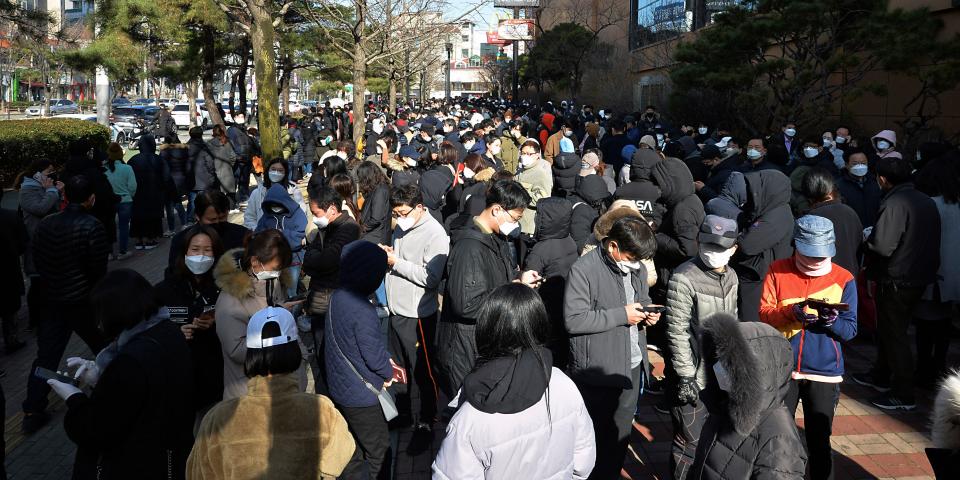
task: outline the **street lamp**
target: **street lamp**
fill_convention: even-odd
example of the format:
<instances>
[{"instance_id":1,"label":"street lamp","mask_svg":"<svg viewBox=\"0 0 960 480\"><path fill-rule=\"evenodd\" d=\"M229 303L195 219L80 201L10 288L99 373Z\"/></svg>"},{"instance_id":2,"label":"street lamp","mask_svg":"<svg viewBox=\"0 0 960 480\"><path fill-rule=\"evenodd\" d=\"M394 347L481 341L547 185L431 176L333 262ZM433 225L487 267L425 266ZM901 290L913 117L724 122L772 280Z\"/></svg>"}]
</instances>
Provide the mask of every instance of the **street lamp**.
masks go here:
<instances>
[{"instance_id":1,"label":"street lamp","mask_svg":"<svg viewBox=\"0 0 960 480\"><path fill-rule=\"evenodd\" d=\"M445 45L447 55L446 70L445 95L446 100L450 100L451 96L451 67L453 44L448 41Z\"/></svg>"}]
</instances>

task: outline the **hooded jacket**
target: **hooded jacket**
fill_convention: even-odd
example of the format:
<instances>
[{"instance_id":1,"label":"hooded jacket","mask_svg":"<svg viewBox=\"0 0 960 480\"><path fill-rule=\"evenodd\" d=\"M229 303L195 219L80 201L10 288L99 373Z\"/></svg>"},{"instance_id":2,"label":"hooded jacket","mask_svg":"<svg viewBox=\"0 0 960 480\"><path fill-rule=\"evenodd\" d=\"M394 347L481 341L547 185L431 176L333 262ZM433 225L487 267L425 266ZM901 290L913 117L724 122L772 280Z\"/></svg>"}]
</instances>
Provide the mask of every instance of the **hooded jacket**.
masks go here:
<instances>
[{"instance_id":1,"label":"hooded jacket","mask_svg":"<svg viewBox=\"0 0 960 480\"><path fill-rule=\"evenodd\" d=\"M789 180L783 173L773 170L745 173L744 180L746 185L747 199L745 214L740 222L741 232L738 251L731 262L741 281L748 280L754 282L762 281L770 264L776 260L788 257L792 254L792 239L794 219L789 206L790 192Z\"/></svg>"},{"instance_id":2,"label":"hooded jacket","mask_svg":"<svg viewBox=\"0 0 960 480\"><path fill-rule=\"evenodd\" d=\"M577 194L569 199L573 203L570 224L570 233L577 245L577 252L582 251L584 247L593 236L593 228L596 221L605 207L604 203L610 196L605 183L599 175L589 175L582 177L577 187Z\"/></svg>"},{"instance_id":3,"label":"hooded jacket","mask_svg":"<svg viewBox=\"0 0 960 480\"><path fill-rule=\"evenodd\" d=\"M326 396L300 392L294 374L267 376L248 379L246 395L218 404L204 416L187 463L187 478L196 479L206 478L225 480L238 480L250 478L306 478L329 479L339 477L353 455L355 444L345 420ZM297 445L297 448L284 448L288 445Z\"/></svg>"},{"instance_id":4,"label":"hooded jacket","mask_svg":"<svg viewBox=\"0 0 960 480\"><path fill-rule=\"evenodd\" d=\"M542 159L538 159L534 164L527 168L523 168L521 172L516 175L515 180L523 186L530 195L531 201L520 221L521 231L526 234L534 234L534 225L535 209L538 202L543 198L550 197L553 189L553 180L550 163Z\"/></svg>"},{"instance_id":5,"label":"hooded jacket","mask_svg":"<svg viewBox=\"0 0 960 480\"><path fill-rule=\"evenodd\" d=\"M550 197L540 201L535 218L536 229L534 237L536 242L526 256L524 270L535 270L544 278L544 282L538 290L543 300L553 324L559 327L562 323L563 315L562 305L566 280L571 267L578 257L578 248L570 233L572 206L570 201L562 198Z\"/></svg>"},{"instance_id":6,"label":"hooded jacket","mask_svg":"<svg viewBox=\"0 0 960 480\"><path fill-rule=\"evenodd\" d=\"M263 214L262 204L266 198L268 189L262 182L261 184L251 191L244 214L244 219L243 226L251 231L255 230ZM305 200L299 188L295 184L288 185L286 190L289 195L305 214L309 211Z\"/></svg>"},{"instance_id":7,"label":"hooded jacket","mask_svg":"<svg viewBox=\"0 0 960 480\"><path fill-rule=\"evenodd\" d=\"M223 364L224 384L223 399L227 400L240 397L247 393L247 379L244 369L246 350L245 344L247 325L254 314L268 305L266 281L258 280L240 267L240 262L243 255L243 249L235 249L225 253L216 264L214 272L215 281L221 292L216 303L215 318L215 328L220 341L223 354ZM289 283L287 277L281 276L275 283L273 290L273 300L277 305L284 300L285 283Z\"/></svg>"},{"instance_id":8,"label":"hooded jacket","mask_svg":"<svg viewBox=\"0 0 960 480\"><path fill-rule=\"evenodd\" d=\"M361 239L377 244L388 244L390 236L391 230L390 187L384 183L378 186L364 198L363 205L360 212L363 233Z\"/></svg>"},{"instance_id":9,"label":"hooded jacket","mask_svg":"<svg viewBox=\"0 0 960 480\"><path fill-rule=\"evenodd\" d=\"M49 215L57 212L60 201L59 190L53 185L48 188L43 188L42 184L33 178L25 176L21 184L19 194L19 201L20 209L29 240L24 258L24 270L29 275L35 273L33 258L35 234L42 220Z\"/></svg>"},{"instance_id":10,"label":"hooded jacket","mask_svg":"<svg viewBox=\"0 0 960 480\"><path fill-rule=\"evenodd\" d=\"M634 216L646 222L648 221L643 215L630 206L626 205L620 206L615 202L609 209L596 220L593 227L592 236L581 250L581 256L583 256L599 246L603 239L605 239L613 225L617 220L626 216ZM654 258L642 259L639 261L644 264L646 271L646 279L647 285L651 287L657 283L658 275L655 265Z\"/></svg>"},{"instance_id":11,"label":"hooded jacket","mask_svg":"<svg viewBox=\"0 0 960 480\"><path fill-rule=\"evenodd\" d=\"M331 296L329 309L325 319L325 341L324 354L330 396L337 405L348 407L367 407L380 404L377 397L363 382L368 382L377 392L393 375L389 354L380 331L380 320L374 307L368 299L377 289L384 278L387 268L387 257L385 252L376 245L365 241L356 241L345 247L341 255L340 286Z\"/></svg>"},{"instance_id":12,"label":"hooded jacket","mask_svg":"<svg viewBox=\"0 0 960 480\"><path fill-rule=\"evenodd\" d=\"M142 137L140 143L140 152L132 157L128 163L134 172L138 187L133 201L132 217L145 219L162 216L167 197L166 189L170 180L170 171L167 164L156 153L156 145L146 137Z\"/></svg>"},{"instance_id":13,"label":"hooded jacket","mask_svg":"<svg viewBox=\"0 0 960 480\"><path fill-rule=\"evenodd\" d=\"M475 324L484 300L489 292L514 280L520 274L513 261L507 242L501 235L484 230L473 218L462 228L453 232L450 252L446 266L446 281L440 321L470 324Z\"/></svg>"},{"instance_id":14,"label":"hooded jacket","mask_svg":"<svg viewBox=\"0 0 960 480\"><path fill-rule=\"evenodd\" d=\"M695 194L695 188L692 175L684 163L677 159L668 157L657 163L652 170L653 181L661 190L661 202L666 206L666 212L656 234L657 242L657 263L660 268L670 270L698 253L697 235L705 217L703 204Z\"/></svg>"},{"instance_id":15,"label":"hooded jacket","mask_svg":"<svg viewBox=\"0 0 960 480\"><path fill-rule=\"evenodd\" d=\"M347 213L342 213L339 217L319 232L313 241L307 245L302 266L303 272L311 277L310 290L315 291L323 289L334 289L339 287L341 252L346 245L360 238L360 226Z\"/></svg>"},{"instance_id":16,"label":"hooded jacket","mask_svg":"<svg viewBox=\"0 0 960 480\"><path fill-rule=\"evenodd\" d=\"M258 222L255 232L273 229L281 231L284 235L294 253L299 252L303 249L307 219L298 202L293 199L285 187L279 184L273 184L267 192L262 204L263 214Z\"/></svg>"},{"instance_id":17,"label":"hooded jacket","mask_svg":"<svg viewBox=\"0 0 960 480\"><path fill-rule=\"evenodd\" d=\"M891 145L886 151L876 151L877 158L882 158L894 153L897 146L897 138L896 133L892 130L882 130L872 137L871 138L871 145L875 145L878 140L882 139L888 141Z\"/></svg>"},{"instance_id":18,"label":"hooded jacket","mask_svg":"<svg viewBox=\"0 0 960 480\"><path fill-rule=\"evenodd\" d=\"M575 153L560 153L554 160L552 167L554 185L553 196L565 197L574 194L577 179L581 168L581 158Z\"/></svg>"},{"instance_id":19,"label":"hooded jacket","mask_svg":"<svg viewBox=\"0 0 960 480\"><path fill-rule=\"evenodd\" d=\"M387 162L386 166L390 173L391 179L391 184L392 188L398 188L405 185L417 185L420 179L420 172L414 167L410 167L401 159L391 156Z\"/></svg>"},{"instance_id":20,"label":"hooded jacket","mask_svg":"<svg viewBox=\"0 0 960 480\"><path fill-rule=\"evenodd\" d=\"M442 222L441 210L444 206L447 194L453 186L454 175L450 168L443 166L439 166L428 171L424 172L420 178L419 183L420 190L423 197L424 206L438 221Z\"/></svg>"},{"instance_id":21,"label":"hooded jacket","mask_svg":"<svg viewBox=\"0 0 960 480\"><path fill-rule=\"evenodd\" d=\"M697 193L704 205L712 199L718 196L721 189L732 172L737 171L739 164L739 158L735 155L722 161L710 170L708 177L704 182L704 185Z\"/></svg>"},{"instance_id":22,"label":"hooded jacket","mask_svg":"<svg viewBox=\"0 0 960 480\"><path fill-rule=\"evenodd\" d=\"M932 446L926 449L927 456L937 478L958 478L960 474L960 374L954 373L944 378L940 388L935 397L931 419L932 426L931 430Z\"/></svg>"},{"instance_id":23,"label":"hooded jacket","mask_svg":"<svg viewBox=\"0 0 960 480\"><path fill-rule=\"evenodd\" d=\"M651 304L646 281L646 268L642 263L639 269L625 275L601 246L582 256L574 263L568 276L564 298L564 316L566 330L570 336L569 370L571 378L579 384L612 387L627 389L634 388L631 378L631 336L624 305L637 302L646 305ZM639 329L639 341L644 363L648 362L647 358L645 329ZM628 274L636 296L630 300L625 297L624 278Z\"/></svg>"},{"instance_id":24,"label":"hooded jacket","mask_svg":"<svg viewBox=\"0 0 960 480\"><path fill-rule=\"evenodd\" d=\"M789 388L793 357L790 346L780 333L768 325L755 322L741 322L728 314L718 314L704 322L704 348L708 367L719 363L726 372L730 385L729 393L719 390L715 368L708 368L707 406L710 413L702 430L700 444L690 473L691 477L710 480L761 479L803 479L805 473L806 451L798 433L793 417L784 405L783 400Z\"/></svg>"},{"instance_id":25,"label":"hooded jacket","mask_svg":"<svg viewBox=\"0 0 960 480\"><path fill-rule=\"evenodd\" d=\"M510 365L500 365L505 359L496 359L471 373L464 382L464 390L481 383L490 390L490 401L475 405L469 400L461 405L447 426L446 435L432 467L434 479L449 480L472 478L501 479L547 479L551 480L586 479L593 468L596 457L596 448L591 420L576 385L556 367L548 371L549 387L544 384L535 389L530 383L518 379L520 373ZM517 397L534 398L537 392L541 394L533 402L523 401L523 410L505 414L494 410L499 404L516 403Z\"/></svg>"},{"instance_id":26,"label":"hooded jacket","mask_svg":"<svg viewBox=\"0 0 960 480\"><path fill-rule=\"evenodd\" d=\"M519 167L520 146L528 139L521 135L518 139L509 134L510 130L505 130L500 137L501 141L501 152L500 157L503 163L505 170L511 173L515 173Z\"/></svg>"}]
</instances>

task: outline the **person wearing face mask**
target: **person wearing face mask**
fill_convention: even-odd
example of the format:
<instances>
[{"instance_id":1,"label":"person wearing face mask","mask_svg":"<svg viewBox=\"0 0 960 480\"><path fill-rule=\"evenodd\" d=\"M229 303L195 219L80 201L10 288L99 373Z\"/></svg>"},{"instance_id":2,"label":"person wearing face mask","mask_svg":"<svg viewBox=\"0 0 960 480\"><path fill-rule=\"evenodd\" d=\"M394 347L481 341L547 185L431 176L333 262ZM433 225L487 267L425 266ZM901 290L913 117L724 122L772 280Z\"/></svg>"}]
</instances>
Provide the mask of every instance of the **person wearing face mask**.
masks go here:
<instances>
[{"instance_id":1,"label":"person wearing face mask","mask_svg":"<svg viewBox=\"0 0 960 480\"><path fill-rule=\"evenodd\" d=\"M255 188L250 194L247 207L245 211L243 224L247 229L254 230L263 214L262 205L267 193L274 184L282 186L295 203L305 212L307 211L306 203L300 190L295 183L289 181L288 170L288 163L279 159L273 159L267 166L263 183Z\"/></svg>"},{"instance_id":2,"label":"person wearing face mask","mask_svg":"<svg viewBox=\"0 0 960 480\"><path fill-rule=\"evenodd\" d=\"M520 220L531 200L529 193L517 181L501 180L492 184L486 195L486 207L480 214L474 217L462 228L453 232L451 249L446 266L446 280L440 323L436 332L443 391L450 399L456 395L466 374L473 368L476 355L474 331L478 314L487 294L500 286L517 280L531 287L539 285L541 275L533 271L520 271L511 251L510 242L520 234Z\"/></svg>"},{"instance_id":3,"label":"person wearing face mask","mask_svg":"<svg viewBox=\"0 0 960 480\"><path fill-rule=\"evenodd\" d=\"M825 158L824 160L830 159L830 164L820 164L836 176L844 166L845 162L844 157L845 151L841 148L841 144L835 139L833 133L829 131L825 131L822 135L821 139L824 152L829 153L829 157Z\"/></svg>"},{"instance_id":4,"label":"person wearing face mask","mask_svg":"<svg viewBox=\"0 0 960 480\"><path fill-rule=\"evenodd\" d=\"M777 165L768 160L768 140L761 138L753 138L748 141L744 157L745 161L738 170L744 173L752 171L773 170L783 171L783 167Z\"/></svg>"},{"instance_id":5,"label":"person wearing face mask","mask_svg":"<svg viewBox=\"0 0 960 480\"><path fill-rule=\"evenodd\" d=\"M420 176L420 164L422 159L427 153L426 148L422 146L416 147L409 145L402 148L397 156L391 156L386 165L391 178L391 184L393 188L397 188L401 186L411 184L415 185L419 182Z\"/></svg>"},{"instance_id":6,"label":"person wearing face mask","mask_svg":"<svg viewBox=\"0 0 960 480\"><path fill-rule=\"evenodd\" d=\"M836 147L846 154L849 150L858 147L857 142L850 132L849 128L841 126L836 129L834 136Z\"/></svg>"},{"instance_id":7,"label":"person wearing face mask","mask_svg":"<svg viewBox=\"0 0 960 480\"><path fill-rule=\"evenodd\" d=\"M545 160L552 165L556 156L561 153L560 144L561 139L568 138L574 146L579 143L574 132L574 125L568 120L559 116L555 123L559 126L558 130L548 138L543 150Z\"/></svg>"},{"instance_id":8,"label":"person wearing face mask","mask_svg":"<svg viewBox=\"0 0 960 480\"><path fill-rule=\"evenodd\" d=\"M842 267L856 276L860 271L859 251L862 243L863 226L855 211L850 207L841 203L835 184L834 177L825 169L818 167L814 167L807 172L803 179L802 191L810 207L809 214L826 218L833 223L836 240L835 244L837 253L832 260L833 263Z\"/></svg>"},{"instance_id":9,"label":"person wearing face mask","mask_svg":"<svg viewBox=\"0 0 960 480\"><path fill-rule=\"evenodd\" d=\"M768 146L769 154L769 160L780 168L787 172L791 171L794 165L803 158L803 145L798 136L797 127L795 122L790 121L782 125L781 133L772 137Z\"/></svg>"},{"instance_id":10,"label":"person wearing face mask","mask_svg":"<svg viewBox=\"0 0 960 480\"><path fill-rule=\"evenodd\" d=\"M941 224L937 205L931 198L914 187L910 162L904 159L888 156L877 161L878 182L885 193L875 225L866 240L865 268L867 276L878 282L877 301L877 326L878 356L871 372L854 376L854 381L862 385L869 386L883 394L870 403L885 410L911 410L915 408L914 385L914 360L910 345L906 341L909 324L916 307L928 285L936 281L940 263Z\"/></svg>"},{"instance_id":11,"label":"person wearing face mask","mask_svg":"<svg viewBox=\"0 0 960 480\"><path fill-rule=\"evenodd\" d=\"M870 158L870 165L875 166L877 161L882 158L896 154L897 138L896 133L892 130L882 130L871 138L871 144L873 148L873 152Z\"/></svg>"},{"instance_id":12,"label":"person wearing face mask","mask_svg":"<svg viewBox=\"0 0 960 480\"><path fill-rule=\"evenodd\" d=\"M564 322L570 340L569 375L579 388L593 423L597 449L597 462L590 479L614 479L621 471L640 391L646 383L645 366L647 362L646 327L653 325L660 319L660 313L643 310L652 304L648 292L646 267L640 261L654 257L657 242L650 227L639 218L628 216L615 221L600 245L578 259L573 265L567 278L564 296Z\"/></svg>"},{"instance_id":13,"label":"person wearing face mask","mask_svg":"<svg viewBox=\"0 0 960 480\"><path fill-rule=\"evenodd\" d=\"M812 138L805 141L802 150L802 158L790 174L791 188L791 207L795 216L800 216L810 208L806 198L803 194L802 189L803 178L810 169L821 165L821 155L825 152L822 144Z\"/></svg>"},{"instance_id":14,"label":"person wearing face mask","mask_svg":"<svg viewBox=\"0 0 960 480\"><path fill-rule=\"evenodd\" d=\"M195 198L197 224L210 226L216 231L225 251L243 247L246 238L252 231L243 226L228 221L230 203L228 198L222 192L214 190L207 190L198 194ZM179 258L184 255L186 245L185 241L186 230L179 233L172 238L169 251L167 267L164 274L168 276L174 269Z\"/></svg>"},{"instance_id":15,"label":"person wearing face mask","mask_svg":"<svg viewBox=\"0 0 960 480\"><path fill-rule=\"evenodd\" d=\"M575 153L575 148L573 142L567 138L563 138L560 142L560 148L561 152L554 160L552 167L554 191L553 189L553 196L560 197L566 197L574 194L577 181L582 165L581 157Z\"/></svg>"},{"instance_id":16,"label":"person wearing face mask","mask_svg":"<svg viewBox=\"0 0 960 480\"><path fill-rule=\"evenodd\" d=\"M516 176L516 180L526 189L531 198L530 202L520 223L522 233L529 235L534 234L534 220L536 203L542 198L550 197L553 187L553 177L551 169L551 163L541 158L541 152L540 145L533 140L529 140L521 146L521 154L520 158L521 170Z\"/></svg>"},{"instance_id":17,"label":"person wearing face mask","mask_svg":"<svg viewBox=\"0 0 960 480\"><path fill-rule=\"evenodd\" d=\"M524 126L522 121L518 120L514 120L510 122L507 122L507 126L500 137L501 149L500 157L503 163L504 170L513 173L517 171L519 164L520 148L527 139L523 134Z\"/></svg>"},{"instance_id":18,"label":"person wearing face mask","mask_svg":"<svg viewBox=\"0 0 960 480\"><path fill-rule=\"evenodd\" d=\"M709 127L705 124L700 124L697 129L694 138L695 142L699 145L706 145L707 140L711 138L710 133Z\"/></svg>"},{"instance_id":19,"label":"person wearing face mask","mask_svg":"<svg viewBox=\"0 0 960 480\"><path fill-rule=\"evenodd\" d=\"M483 139L487 150L482 154L487 165L498 171L504 170L504 163L501 158L502 152L502 142L500 138L492 134L487 134Z\"/></svg>"},{"instance_id":20,"label":"person wearing face mask","mask_svg":"<svg viewBox=\"0 0 960 480\"><path fill-rule=\"evenodd\" d=\"M223 355L223 400L241 397L247 393L247 378L244 372L246 326L252 314L270 305L279 305L285 298L286 280L281 277L281 271L290 266L292 254L289 244L283 233L277 230L266 230L250 236L244 248L227 251L216 264L213 275L221 291L216 303L214 323Z\"/></svg>"},{"instance_id":21,"label":"person wearing face mask","mask_svg":"<svg viewBox=\"0 0 960 480\"><path fill-rule=\"evenodd\" d=\"M435 384L436 341L435 336L439 308L438 291L450 249L449 238L441 225L424 207L421 193L415 185L408 185L394 190L391 195L392 214L398 223L389 245L379 245L387 254L388 271L385 279L387 303L390 312L389 345L393 359L408 372L408 391L400 397L400 406L414 421L414 451L420 450L429 445L433 437L432 426L437 410L439 385ZM420 397L420 409L416 414L410 411L411 405L410 399L415 396Z\"/></svg>"},{"instance_id":22,"label":"person wearing face mask","mask_svg":"<svg viewBox=\"0 0 960 480\"><path fill-rule=\"evenodd\" d=\"M64 191L68 204L63 211L47 216L38 225L33 241L35 269L43 286L42 299L36 299L44 305L37 327L37 355L30 370L39 367L56 370L72 333L76 333L93 352L99 352L106 344L102 335L97 329L94 312L89 300L91 289L106 275L109 249L102 223L89 213L96 200L93 185L81 174L67 180ZM23 403L23 431L32 434L50 418L45 411L49 387L42 379L30 374L28 378L26 398Z\"/></svg>"},{"instance_id":23,"label":"person wearing face mask","mask_svg":"<svg viewBox=\"0 0 960 480\"><path fill-rule=\"evenodd\" d=\"M865 228L870 227L875 224L882 196L881 190L874 173L869 171L868 158L865 153L858 151L852 151L847 157L845 166L837 181L837 187L843 202L853 208Z\"/></svg>"},{"instance_id":24,"label":"person wearing face mask","mask_svg":"<svg viewBox=\"0 0 960 480\"><path fill-rule=\"evenodd\" d=\"M685 478L693 461L702 427L708 413L700 393L706 386L706 367L700 347L699 334L711 315L718 313L737 315L738 280L735 272L727 266L737 247L738 228L735 221L714 215L708 215L698 231L699 251L698 255L677 267L671 276L668 284L665 316L667 346L665 360L669 378L675 379L667 390L672 405L670 413L674 430L674 439L670 464L674 479L681 480Z\"/></svg>"},{"instance_id":25,"label":"person wearing face mask","mask_svg":"<svg viewBox=\"0 0 960 480\"><path fill-rule=\"evenodd\" d=\"M703 182L694 182L697 193L701 200L705 204L718 195L720 190L732 172L737 171L740 164L740 160L739 156L732 156L722 160L720 150L714 145L705 145L701 151L701 161L704 166L709 169L707 179Z\"/></svg>"},{"instance_id":26,"label":"person wearing face mask","mask_svg":"<svg viewBox=\"0 0 960 480\"><path fill-rule=\"evenodd\" d=\"M793 257L776 261L771 265L764 282L760 311L761 320L777 329L790 341L794 354L794 366L789 392L783 401L790 412L795 412L800 400L803 405L807 451L809 456L810 478L819 480L833 478L833 466L830 439L834 413L837 406L844 373L844 362L841 343L852 340L857 335L857 290L852 273L831 261L837 253L833 223L829 219L813 215L806 215L796 220L793 238L795 250ZM845 308L807 304L810 299L832 305L845 305Z\"/></svg>"},{"instance_id":27,"label":"person wearing face mask","mask_svg":"<svg viewBox=\"0 0 960 480\"><path fill-rule=\"evenodd\" d=\"M222 399L223 389L223 359L220 342L214 327L214 311L220 291L213 278L213 267L224 251L218 235L210 226L196 225L187 230L185 237L187 247L184 255L180 256L172 273L154 287L159 303L168 309L171 321L179 326L190 348L194 375L194 404L197 426L207 410Z\"/></svg>"}]
</instances>

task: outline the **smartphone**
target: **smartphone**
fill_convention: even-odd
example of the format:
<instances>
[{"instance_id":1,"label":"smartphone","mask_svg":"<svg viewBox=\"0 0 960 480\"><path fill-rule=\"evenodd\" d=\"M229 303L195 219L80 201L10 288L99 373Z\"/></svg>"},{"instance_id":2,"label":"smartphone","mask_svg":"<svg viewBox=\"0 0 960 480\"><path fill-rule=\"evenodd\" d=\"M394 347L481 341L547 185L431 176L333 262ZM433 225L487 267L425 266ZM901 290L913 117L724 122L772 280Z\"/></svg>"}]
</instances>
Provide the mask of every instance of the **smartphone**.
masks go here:
<instances>
[{"instance_id":1,"label":"smartphone","mask_svg":"<svg viewBox=\"0 0 960 480\"><path fill-rule=\"evenodd\" d=\"M79 386L79 381L69 376L58 373L42 367L37 367L34 372L34 375L39 378L45 380L49 380L51 379L76 386Z\"/></svg>"},{"instance_id":2,"label":"smartphone","mask_svg":"<svg viewBox=\"0 0 960 480\"><path fill-rule=\"evenodd\" d=\"M647 306L640 309L641 312L652 313L663 313L667 310L665 306L661 306L649 305L651 306Z\"/></svg>"},{"instance_id":3,"label":"smartphone","mask_svg":"<svg viewBox=\"0 0 960 480\"><path fill-rule=\"evenodd\" d=\"M407 372L405 368L397 365L391 362L391 365L393 369L393 375L392 379L398 383L407 384Z\"/></svg>"},{"instance_id":4,"label":"smartphone","mask_svg":"<svg viewBox=\"0 0 960 480\"><path fill-rule=\"evenodd\" d=\"M831 308L841 312L849 311L849 305L844 303L831 303L821 299L808 299L804 302L806 306L813 309L824 308Z\"/></svg>"}]
</instances>

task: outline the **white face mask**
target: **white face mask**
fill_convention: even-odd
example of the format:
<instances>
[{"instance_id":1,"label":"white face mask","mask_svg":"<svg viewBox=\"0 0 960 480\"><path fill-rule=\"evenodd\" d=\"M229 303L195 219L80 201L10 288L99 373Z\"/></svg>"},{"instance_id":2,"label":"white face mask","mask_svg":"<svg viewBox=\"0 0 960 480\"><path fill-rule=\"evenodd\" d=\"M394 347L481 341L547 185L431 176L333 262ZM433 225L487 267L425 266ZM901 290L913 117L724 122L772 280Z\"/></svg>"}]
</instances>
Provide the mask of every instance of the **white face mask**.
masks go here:
<instances>
[{"instance_id":1,"label":"white face mask","mask_svg":"<svg viewBox=\"0 0 960 480\"><path fill-rule=\"evenodd\" d=\"M492 155L499 155L501 152L501 147L497 146L490 146L489 150Z\"/></svg>"},{"instance_id":2,"label":"white face mask","mask_svg":"<svg viewBox=\"0 0 960 480\"><path fill-rule=\"evenodd\" d=\"M463 177L466 179L470 179L474 177L475 176L475 172L469 168L465 167L463 171Z\"/></svg>"},{"instance_id":3,"label":"white face mask","mask_svg":"<svg viewBox=\"0 0 960 480\"><path fill-rule=\"evenodd\" d=\"M718 385L720 389L726 392L730 391L732 387L732 380L729 375L727 371L720 362L714 364L713 368Z\"/></svg>"},{"instance_id":4,"label":"white face mask","mask_svg":"<svg viewBox=\"0 0 960 480\"><path fill-rule=\"evenodd\" d=\"M809 159L816 157L819 153L817 149L812 147L805 147L804 150L804 156Z\"/></svg>"},{"instance_id":5,"label":"white face mask","mask_svg":"<svg viewBox=\"0 0 960 480\"><path fill-rule=\"evenodd\" d=\"M285 173L272 170L268 172L268 176L271 182L276 183L277 183L283 180L285 176Z\"/></svg>"},{"instance_id":6,"label":"white face mask","mask_svg":"<svg viewBox=\"0 0 960 480\"><path fill-rule=\"evenodd\" d=\"M822 142L824 148L831 148L834 144L834 142L829 138L824 138L823 137Z\"/></svg>"},{"instance_id":7,"label":"white face mask","mask_svg":"<svg viewBox=\"0 0 960 480\"><path fill-rule=\"evenodd\" d=\"M521 155L520 159L522 166L526 168L531 166L535 163L538 158L538 155L534 154L532 155Z\"/></svg>"},{"instance_id":8,"label":"white face mask","mask_svg":"<svg viewBox=\"0 0 960 480\"><path fill-rule=\"evenodd\" d=\"M793 137L796 135L796 129L792 128L789 128L784 131L785 135L792 138Z\"/></svg>"},{"instance_id":9,"label":"white face mask","mask_svg":"<svg viewBox=\"0 0 960 480\"><path fill-rule=\"evenodd\" d=\"M267 280L277 279L280 275L280 271L272 270L266 270L258 272L254 272L254 274L257 279L262 281Z\"/></svg>"},{"instance_id":10,"label":"white face mask","mask_svg":"<svg viewBox=\"0 0 960 480\"><path fill-rule=\"evenodd\" d=\"M726 266L736 251L736 247L724 248L718 245L710 244L701 244L699 250L699 257L708 268L715 269Z\"/></svg>"},{"instance_id":11,"label":"white face mask","mask_svg":"<svg viewBox=\"0 0 960 480\"><path fill-rule=\"evenodd\" d=\"M313 218L313 222L318 228L322 229L326 228L329 224L329 220L324 216L322 217L315 217Z\"/></svg>"},{"instance_id":12,"label":"white face mask","mask_svg":"<svg viewBox=\"0 0 960 480\"><path fill-rule=\"evenodd\" d=\"M640 267L640 261L628 261L622 260L616 262L618 267L623 274L628 274L639 269ZM619 246L617 246L617 250L622 258L622 254L619 250Z\"/></svg>"},{"instance_id":13,"label":"white face mask","mask_svg":"<svg viewBox=\"0 0 960 480\"><path fill-rule=\"evenodd\" d=\"M708 133L708 128L704 127L700 127L699 129L698 127L698 132L700 135L704 135Z\"/></svg>"},{"instance_id":14,"label":"white face mask","mask_svg":"<svg viewBox=\"0 0 960 480\"><path fill-rule=\"evenodd\" d=\"M571 137L573 133L572 130L565 130L564 132L564 136L569 137Z\"/></svg>"},{"instance_id":15,"label":"white face mask","mask_svg":"<svg viewBox=\"0 0 960 480\"><path fill-rule=\"evenodd\" d=\"M751 160L755 160L760 159L762 155L760 151L756 149L748 149L747 152L747 157Z\"/></svg>"},{"instance_id":16,"label":"white face mask","mask_svg":"<svg viewBox=\"0 0 960 480\"><path fill-rule=\"evenodd\" d=\"M408 157L403 159L406 164L407 165L411 167L416 167L418 162L415 160Z\"/></svg>"},{"instance_id":17,"label":"white face mask","mask_svg":"<svg viewBox=\"0 0 960 480\"><path fill-rule=\"evenodd\" d=\"M401 230L406 231L413 227L416 223L417 219L412 217L408 215L409 216L402 217L397 219L396 224Z\"/></svg>"},{"instance_id":18,"label":"white face mask","mask_svg":"<svg viewBox=\"0 0 960 480\"><path fill-rule=\"evenodd\" d=\"M200 275L210 270L214 262L214 257L202 255L196 255L194 256L185 256L185 265L193 274Z\"/></svg>"},{"instance_id":19,"label":"white face mask","mask_svg":"<svg viewBox=\"0 0 960 480\"><path fill-rule=\"evenodd\" d=\"M836 143L839 144L844 144L846 141L846 137L841 136L837 136L836 139Z\"/></svg>"},{"instance_id":20,"label":"white face mask","mask_svg":"<svg viewBox=\"0 0 960 480\"><path fill-rule=\"evenodd\" d=\"M878 150L882 150L881 151L889 149L891 147L891 143L885 140L878 140L876 144Z\"/></svg>"},{"instance_id":21,"label":"white face mask","mask_svg":"<svg viewBox=\"0 0 960 480\"><path fill-rule=\"evenodd\" d=\"M865 164L857 164L850 167L849 170L851 174L857 177L861 177L865 176L868 172L869 167Z\"/></svg>"},{"instance_id":22,"label":"white face mask","mask_svg":"<svg viewBox=\"0 0 960 480\"><path fill-rule=\"evenodd\" d=\"M510 216L511 220L506 222L500 223L498 221L499 230L501 234L507 237L515 237L519 235L519 222L513 222Z\"/></svg>"}]
</instances>

